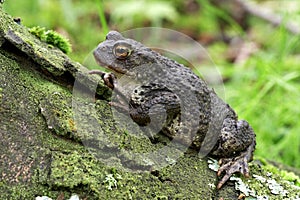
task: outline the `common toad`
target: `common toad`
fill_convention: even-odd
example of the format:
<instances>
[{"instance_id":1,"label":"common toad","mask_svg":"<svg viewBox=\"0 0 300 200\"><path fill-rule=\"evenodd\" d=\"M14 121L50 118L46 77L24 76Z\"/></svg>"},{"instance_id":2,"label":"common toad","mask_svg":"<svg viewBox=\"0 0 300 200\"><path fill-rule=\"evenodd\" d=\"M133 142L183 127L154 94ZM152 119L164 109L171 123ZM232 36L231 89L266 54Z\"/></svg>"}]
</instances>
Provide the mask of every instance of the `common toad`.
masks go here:
<instances>
[{"instance_id":1,"label":"common toad","mask_svg":"<svg viewBox=\"0 0 300 200\"><path fill-rule=\"evenodd\" d=\"M188 145L199 149L202 154L207 154L219 158L220 167L217 173L218 176L224 174L217 186L218 190L228 180L233 173L239 172L249 177L248 163L252 160L253 153L256 145L255 134L250 125L245 120L238 120L237 115L232 108L217 96L213 89L209 88L206 82L193 73L190 69L175 61L163 56L140 43L132 39L124 38L118 31L111 31L106 35L106 40L99 44L94 52L94 56L98 64L112 70L115 74L102 72L98 70L90 71L90 74L99 74L102 78L107 86L114 90L118 97L117 101L110 103L119 110L128 113L133 121L141 126L161 124L161 131L170 138ZM117 77L123 76L127 76L132 82L133 87L123 88L118 82Z\"/></svg>"}]
</instances>

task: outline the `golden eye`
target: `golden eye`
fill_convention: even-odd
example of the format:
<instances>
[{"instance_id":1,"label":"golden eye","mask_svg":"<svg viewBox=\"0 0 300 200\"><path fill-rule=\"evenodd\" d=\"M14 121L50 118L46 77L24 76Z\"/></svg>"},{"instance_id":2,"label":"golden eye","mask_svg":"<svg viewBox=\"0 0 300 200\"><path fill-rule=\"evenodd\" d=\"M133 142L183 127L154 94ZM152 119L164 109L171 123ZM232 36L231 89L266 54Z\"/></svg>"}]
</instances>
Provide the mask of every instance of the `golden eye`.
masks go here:
<instances>
[{"instance_id":1,"label":"golden eye","mask_svg":"<svg viewBox=\"0 0 300 200\"><path fill-rule=\"evenodd\" d=\"M129 44L125 43L118 43L114 45L113 49L113 53L116 57L118 59L126 59L129 55L130 57L130 55L132 51Z\"/></svg>"}]
</instances>

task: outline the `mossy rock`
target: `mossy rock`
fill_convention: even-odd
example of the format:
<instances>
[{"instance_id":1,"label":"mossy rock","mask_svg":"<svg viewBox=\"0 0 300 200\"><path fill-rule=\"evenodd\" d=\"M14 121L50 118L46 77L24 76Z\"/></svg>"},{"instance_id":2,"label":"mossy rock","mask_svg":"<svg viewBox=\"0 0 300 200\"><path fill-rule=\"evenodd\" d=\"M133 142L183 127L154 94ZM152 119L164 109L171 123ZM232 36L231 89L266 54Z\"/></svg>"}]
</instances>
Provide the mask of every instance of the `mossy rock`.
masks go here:
<instances>
[{"instance_id":1,"label":"mossy rock","mask_svg":"<svg viewBox=\"0 0 300 200\"><path fill-rule=\"evenodd\" d=\"M153 170L153 162L142 156L162 148L167 140L161 136L155 144L147 137L138 137L140 133L131 134L129 130L125 130L117 126L108 103L110 92L97 77L87 75L88 70L78 63L74 62L58 49L51 47L28 32L27 28L14 22L12 18L0 9L0 114L1 128L0 132L1 142L0 149L1 153L0 172L0 199L33 199L38 196L47 196L53 199L69 199L72 194L77 194L82 199L231 199L235 199L243 193L250 199L266 197L270 199L296 199L300 193L298 176L279 169L265 162L254 162L250 165L252 176L248 179L243 178L227 182L221 190L214 188L218 180L215 172L209 168L215 165L208 163L207 158L200 159L197 152L189 151L184 153L175 160L171 157L174 152L166 152L164 161L169 164ZM174 149L181 148L179 144L174 144ZM91 90L96 93L91 95Z\"/></svg>"}]
</instances>

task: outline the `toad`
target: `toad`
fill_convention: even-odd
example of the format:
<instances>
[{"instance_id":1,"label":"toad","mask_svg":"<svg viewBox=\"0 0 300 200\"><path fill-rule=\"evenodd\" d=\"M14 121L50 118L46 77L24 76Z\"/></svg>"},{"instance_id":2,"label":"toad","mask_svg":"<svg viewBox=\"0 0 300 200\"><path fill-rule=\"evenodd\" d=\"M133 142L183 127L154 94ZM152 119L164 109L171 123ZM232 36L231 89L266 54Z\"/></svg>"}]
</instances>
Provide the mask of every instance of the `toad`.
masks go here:
<instances>
[{"instance_id":1,"label":"toad","mask_svg":"<svg viewBox=\"0 0 300 200\"><path fill-rule=\"evenodd\" d=\"M192 70L177 62L162 55L155 51L132 39L126 38L116 31L111 31L106 35L106 40L100 43L93 53L98 64L107 68L113 71L113 73L107 73L97 70L90 71L90 74L99 74L103 79L105 84L112 89L117 95L118 99L110 104L118 110L129 114L132 120L139 125L143 127L158 124L161 126L161 132L173 140L189 145L189 147L195 148L204 154L208 154L219 159L220 167L216 175L220 176L223 175L217 186L218 190L229 179L232 174L239 172L249 177L249 169L248 164L252 159L256 143L254 131L247 121L243 120L239 120L237 115L233 109L226 103L209 87L205 81L192 72ZM127 79L132 80L132 85L129 87L123 87L118 82L118 77L127 76Z\"/></svg>"}]
</instances>

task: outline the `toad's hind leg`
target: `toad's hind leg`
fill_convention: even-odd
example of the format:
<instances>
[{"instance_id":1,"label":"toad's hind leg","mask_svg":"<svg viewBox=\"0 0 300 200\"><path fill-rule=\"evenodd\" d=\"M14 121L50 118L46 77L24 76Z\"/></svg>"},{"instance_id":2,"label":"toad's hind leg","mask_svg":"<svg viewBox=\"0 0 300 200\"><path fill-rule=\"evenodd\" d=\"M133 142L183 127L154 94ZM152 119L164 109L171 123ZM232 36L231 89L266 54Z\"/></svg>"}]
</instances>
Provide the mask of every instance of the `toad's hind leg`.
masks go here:
<instances>
[{"instance_id":1,"label":"toad's hind leg","mask_svg":"<svg viewBox=\"0 0 300 200\"><path fill-rule=\"evenodd\" d=\"M219 177L223 173L225 173L221 180L220 180L216 188L220 189L225 182L229 179L231 175L237 172L241 173L248 178L249 174L249 169L248 164L252 159L256 143L255 142L255 134L252 128L247 122L243 120L237 121L234 119L225 119L223 125L223 129L222 127L221 133L217 150L212 153L220 157L219 164L220 162L220 167L217 174Z\"/></svg>"},{"instance_id":2,"label":"toad's hind leg","mask_svg":"<svg viewBox=\"0 0 300 200\"><path fill-rule=\"evenodd\" d=\"M231 177L231 175L237 172L242 173L245 177L249 177L249 171L248 162L252 160L252 156L255 146L255 142L253 139L253 141L249 147L243 152L238 156L233 158L221 158L219 161L220 167L217 173L218 177L219 176L223 173L221 172L225 172L225 174L219 182L217 186L218 189L220 189L225 182Z\"/></svg>"}]
</instances>

